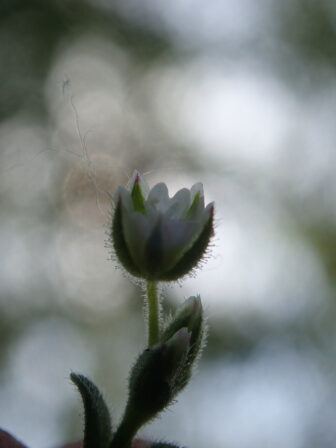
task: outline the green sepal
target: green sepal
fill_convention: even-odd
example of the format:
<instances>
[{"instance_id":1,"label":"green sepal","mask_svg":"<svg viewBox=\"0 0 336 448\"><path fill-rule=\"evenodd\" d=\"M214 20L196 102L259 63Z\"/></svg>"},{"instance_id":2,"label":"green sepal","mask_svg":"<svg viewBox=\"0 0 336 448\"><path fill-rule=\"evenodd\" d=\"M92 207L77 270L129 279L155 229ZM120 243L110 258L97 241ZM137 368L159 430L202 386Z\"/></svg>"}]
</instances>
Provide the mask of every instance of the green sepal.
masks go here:
<instances>
[{"instance_id":1,"label":"green sepal","mask_svg":"<svg viewBox=\"0 0 336 448\"><path fill-rule=\"evenodd\" d=\"M195 214L196 214L198 206L200 199L200 192L197 192L186 214L186 219L192 219Z\"/></svg>"},{"instance_id":2,"label":"green sepal","mask_svg":"<svg viewBox=\"0 0 336 448\"><path fill-rule=\"evenodd\" d=\"M94 383L84 376L76 373L71 373L70 377L72 381L77 387L81 395L84 407L85 417L84 439L83 448L108 448L111 440L112 434L110 413L104 400L99 390Z\"/></svg>"},{"instance_id":3,"label":"green sepal","mask_svg":"<svg viewBox=\"0 0 336 448\"><path fill-rule=\"evenodd\" d=\"M112 222L111 237L115 253L123 266L127 271L136 277L141 277L141 273L140 271L134 262L127 246L124 236L122 221L122 201L120 197L116 205Z\"/></svg>"},{"instance_id":4,"label":"green sepal","mask_svg":"<svg viewBox=\"0 0 336 448\"><path fill-rule=\"evenodd\" d=\"M136 178L133 188L131 192L131 196L133 204L134 210L135 211L140 212L138 213L146 214L145 204L145 200L141 190L140 183L138 178Z\"/></svg>"},{"instance_id":5,"label":"green sepal","mask_svg":"<svg viewBox=\"0 0 336 448\"><path fill-rule=\"evenodd\" d=\"M213 211L208 220L200 234L196 240L192 245L182 256L177 262L170 270L161 274L158 280L165 281L175 281L183 277L195 268L197 267L200 261L203 257L209 244L209 242L214 233L213 226Z\"/></svg>"}]
</instances>

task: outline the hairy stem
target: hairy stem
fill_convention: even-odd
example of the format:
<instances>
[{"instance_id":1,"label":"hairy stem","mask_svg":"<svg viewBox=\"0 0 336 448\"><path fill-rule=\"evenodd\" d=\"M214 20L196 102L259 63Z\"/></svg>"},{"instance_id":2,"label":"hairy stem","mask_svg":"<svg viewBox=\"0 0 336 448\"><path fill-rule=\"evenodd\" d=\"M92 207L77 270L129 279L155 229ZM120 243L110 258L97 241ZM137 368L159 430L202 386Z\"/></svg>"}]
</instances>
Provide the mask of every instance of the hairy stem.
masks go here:
<instances>
[{"instance_id":1,"label":"hairy stem","mask_svg":"<svg viewBox=\"0 0 336 448\"><path fill-rule=\"evenodd\" d=\"M131 441L136 433L137 429L138 428L134 426L128 422L124 419L120 425L113 438L109 448L128 448L130 447Z\"/></svg>"},{"instance_id":2,"label":"hairy stem","mask_svg":"<svg viewBox=\"0 0 336 448\"><path fill-rule=\"evenodd\" d=\"M158 297L158 287L157 282L148 281L147 284L148 313L148 346L151 347L159 342L160 334L160 305Z\"/></svg>"}]
</instances>

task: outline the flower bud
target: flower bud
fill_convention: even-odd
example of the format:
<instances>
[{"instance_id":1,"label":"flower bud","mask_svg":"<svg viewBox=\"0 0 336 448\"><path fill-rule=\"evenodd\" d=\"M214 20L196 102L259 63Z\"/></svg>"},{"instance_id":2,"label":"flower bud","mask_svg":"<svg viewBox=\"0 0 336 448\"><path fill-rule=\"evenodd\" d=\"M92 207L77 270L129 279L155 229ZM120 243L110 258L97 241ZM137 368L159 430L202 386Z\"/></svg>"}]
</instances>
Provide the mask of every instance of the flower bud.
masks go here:
<instances>
[{"instance_id":1,"label":"flower bud","mask_svg":"<svg viewBox=\"0 0 336 448\"><path fill-rule=\"evenodd\" d=\"M151 281L172 281L181 278L197 266L204 255L213 234L213 202L204 207L203 184L197 183L189 190L185 188L177 192L173 197L169 199L167 186L163 183L157 184L150 190L145 180L139 173L135 172L128 188L119 187L114 197L115 207L111 231L111 240L115 254L125 269L134 276Z\"/></svg>"},{"instance_id":2,"label":"flower bud","mask_svg":"<svg viewBox=\"0 0 336 448\"><path fill-rule=\"evenodd\" d=\"M137 429L145 423L152 419L161 411L169 405L176 395L178 389L177 385L183 372L184 366L187 358L191 336L187 328L182 328L169 339L163 343L147 349L140 355L131 372L129 387L129 398L126 409L124 419L124 424Z\"/></svg>"},{"instance_id":3,"label":"flower bud","mask_svg":"<svg viewBox=\"0 0 336 448\"><path fill-rule=\"evenodd\" d=\"M189 346L187 352L186 360L184 364L183 372L178 385L178 390L180 390L187 384L190 377L193 365L199 354L204 340L204 327L203 310L201 300L199 296L195 297L190 297L178 308L175 316L167 326L162 335L161 340L164 341L172 337L172 335L182 328L187 328L189 332L190 336Z\"/></svg>"},{"instance_id":4,"label":"flower bud","mask_svg":"<svg viewBox=\"0 0 336 448\"><path fill-rule=\"evenodd\" d=\"M175 386L176 380L179 377L184 365L190 346L190 339L191 335L187 328L181 328L165 343L162 344L162 349L164 368L164 373L170 384Z\"/></svg>"},{"instance_id":5,"label":"flower bud","mask_svg":"<svg viewBox=\"0 0 336 448\"><path fill-rule=\"evenodd\" d=\"M193 344L199 337L203 319L203 310L201 301L200 296L191 296L178 308L176 312L174 317L165 329L161 338L162 342L168 339L180 329L184 327L188 329L191 334L191 344Z\"/></svg>"}]
</instances>

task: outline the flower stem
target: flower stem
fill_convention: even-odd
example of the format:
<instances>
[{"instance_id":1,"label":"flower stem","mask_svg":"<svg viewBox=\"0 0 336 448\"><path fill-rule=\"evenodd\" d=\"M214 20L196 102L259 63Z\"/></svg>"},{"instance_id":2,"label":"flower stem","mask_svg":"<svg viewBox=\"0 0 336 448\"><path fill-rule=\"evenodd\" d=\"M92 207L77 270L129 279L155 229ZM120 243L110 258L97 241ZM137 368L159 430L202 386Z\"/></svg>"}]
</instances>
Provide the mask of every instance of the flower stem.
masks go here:
<instances>
[{"instance_id":1,"label":"flower stem","mask_svg":"<svg viewBox=\"0 0 336 448\"><path fill-rule=\"evenodd\" d=\"M148 311L148 346L151 347L159 342L160 334L160 306L158 298L158 287L157 282L148 281L147 284Z\"/></svg>"},{"instance_id":2,"label":"flower stem","mask_svg":"<svg viewBox=\"0 0 336 448\"><path fill-rule=\"evenodd\" d=\"M113 438L110 444L109 448L128 448L130 445L131 441L136 433L137 429L137 427L131 424L130 424L124 419L120 425Z\"/></svg>"}]
</instances>

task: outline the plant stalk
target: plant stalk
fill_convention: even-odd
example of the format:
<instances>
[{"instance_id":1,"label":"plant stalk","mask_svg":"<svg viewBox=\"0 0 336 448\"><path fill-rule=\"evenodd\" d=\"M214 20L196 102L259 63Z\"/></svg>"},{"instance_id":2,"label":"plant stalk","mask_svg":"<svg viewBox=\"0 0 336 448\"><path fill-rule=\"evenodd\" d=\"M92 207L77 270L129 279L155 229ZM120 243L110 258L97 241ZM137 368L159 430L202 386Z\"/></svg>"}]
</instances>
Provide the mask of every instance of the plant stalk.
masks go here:
<instances>
[{"instance_id":1,"label":"plant stalk","mask_svg":"<svg viewBox=\"0 0 336 448\"><path fill-rule=\"evenodd\" d=\"M129 448L132 440L135 435L137 431L137 427L133 427L135 426L129 424L126 420L123 420L121 424L115 434L113 438L109 448Z\"/></svg>"},{"instance_id":2,"label":"plant stalk","mask_svg":"<svg viewBox=\"0 0 336 448\"><path fill-rule=\"evenodd\" d=\"M147 281L147 289L148 311L148 347L151 347L158 343L160 338L160 305L158 297L158 286L157 282Z\"/></svg>"}]
</instances>

